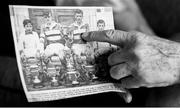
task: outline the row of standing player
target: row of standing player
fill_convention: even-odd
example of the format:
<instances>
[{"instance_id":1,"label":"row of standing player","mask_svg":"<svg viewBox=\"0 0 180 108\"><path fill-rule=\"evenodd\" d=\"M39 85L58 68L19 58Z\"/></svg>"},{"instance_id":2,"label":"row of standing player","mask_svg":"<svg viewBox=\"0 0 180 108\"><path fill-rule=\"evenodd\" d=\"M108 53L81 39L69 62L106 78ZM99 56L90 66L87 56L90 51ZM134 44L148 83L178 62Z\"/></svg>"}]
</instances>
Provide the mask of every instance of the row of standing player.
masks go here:
<instances>
[{"instance_id":1,"label":"row of standing player","mask_svg":"<svg viewBox=\"0 0 180 108\"><path fill-rule=\"evenodd\" d=\"M85 53L87 48L86 46L80 43L80 35L73 35L79 32L85 32L89 31L89 26L88 24L84 24L82 21L83 14L81 10L77 10L75 13L75 19L74 23L69 26L71 27L64 27L60 24L53 21L50 13L45 13L44 16L45 20L46 18L46 23L41 26L41 30L40 39L36 32L32 31L32 25L31 21L27 19L25 20L24 20L23 24L25 28L25 32L24 35L21 35L19 40L19 44L20 52L22 58L34 57L38 57L42 54L44 54L46 58L47 58L55 54L56 55L58 55L61 60L64 58L64 55L68 55L64 53L64 50L69 51L67 50L72 50L66 44L67 42L64 36L66 36L74 41L73 44L72 48L74 53L80 57L82 53ZM99 20L97 23L99 30L103 30L105 23L103 20ZM69 63L66 64L72 67L72 65L69 65L72 61L69 60ZM53 73L52 77L54 80L56 73L55 74ZM75 77L74 83L77 83L77 79ZM63 45L63 40L66 41ZM52 74L52 73L48 72L51 74ZM36 77L38 76L36 75L35 75ZM76 43L75 41L76 39Z\"/></svg>"},{"instance_id":2,"label":"row of standing player","mask_svg":"<svg viewBox=\"0 0 180 108\"><path fill-rule=\"evenodd\" d=\"M33 27L31 22L29 19L25 19L23 22L24 28L25 28L25 32L20 35L19 38L19 48L21 56L21 57L25 57L38 56L40 52L45 54L47 57L55 53L56 54L60 56L58 57L63 57L63 55L64 55L60 49L64 48L64 46L58 45L53 45L46 47L44 43L45 43L45 38L50 41L58 40L61 37L53 35L54 36L47 35L45 34L49 31L55 30L59 30L63 32L65 34L67 34L67 28L64 27L64 26L52 20L52 17L50 13L47 12L43 15L46 22L46 23L41 26L41 30L40 37L34 30L33 32ZM74 33L78 32L89 31L89 26L88 24L84 24L82 20L83 16L83 12L80 10L76 10L78 11L75 11L74 19L75 19L74 23L69 26L68 29L69 31L73 31ZM106 23L102 20L98 20L97 25L98 29L100 30L104 30L105 24ZM81 52L77 50L80 48L79 47L78 45L74 45L74 46L72 49L76 52ZM104 46L104 44L98 43L97 46L99 47ZM81 37L77 36L74 36L74 38L78 39ZM66 32L65 30L66 29ZM78 51L75 51L76 50Z\"/></svg>"}]
</instances>

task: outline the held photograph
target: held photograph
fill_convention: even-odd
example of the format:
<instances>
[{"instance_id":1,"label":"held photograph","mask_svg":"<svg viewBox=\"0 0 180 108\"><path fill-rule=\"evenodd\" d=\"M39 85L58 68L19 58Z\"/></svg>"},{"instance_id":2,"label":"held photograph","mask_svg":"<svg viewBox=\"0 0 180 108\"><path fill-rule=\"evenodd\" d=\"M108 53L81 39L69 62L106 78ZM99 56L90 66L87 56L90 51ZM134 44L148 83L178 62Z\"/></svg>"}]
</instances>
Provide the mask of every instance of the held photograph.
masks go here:
<instances>
[{"instance_id":1,"label":"held photograph","mask_svg":"<svg viewBox=\"0 0 180 108\"><path fill-rule=\"evenodd\" d=\"M102 70L102 66L105 66L100 59L97 59L103 52L116 50L117 47L108 43L102 42L86 42L81 39L81 34L86 32L95 31L99 31L111 29L114 29L114 24L113 19L112 8L108 7L45 7L23 6L9 6L10 10L10 14L12 27L17 59L20 74L22 83L26 94L28 99L28 93L37 93L42 91L43 93L49 90L59 90L66 91L68 88L73 89L80 89L86 86L92 88L106 84L109 92L109 85L112 90L117 87L111 88L112 85L105 77L108 70ZM98 92L102 92L101 90Z\"/></svg>"}]
</instances>

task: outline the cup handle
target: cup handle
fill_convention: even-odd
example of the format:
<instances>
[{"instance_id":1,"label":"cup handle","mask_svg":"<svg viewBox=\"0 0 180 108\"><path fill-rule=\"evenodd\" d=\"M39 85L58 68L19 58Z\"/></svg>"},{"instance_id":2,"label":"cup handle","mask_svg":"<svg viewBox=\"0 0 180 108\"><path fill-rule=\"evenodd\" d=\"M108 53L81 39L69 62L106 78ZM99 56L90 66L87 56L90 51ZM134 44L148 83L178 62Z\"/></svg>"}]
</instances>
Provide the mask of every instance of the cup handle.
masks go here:
<instances>
[{"instance_id":1,"label":"cup handle","mask_svg":"<svg viewBox=\"0 0 180 108\"><path fill-rule=\"evenodd\" d=\"M77 78L81 77L80 76L80 73L78 71L76 74Z\"/></svg>"}]
</instances>

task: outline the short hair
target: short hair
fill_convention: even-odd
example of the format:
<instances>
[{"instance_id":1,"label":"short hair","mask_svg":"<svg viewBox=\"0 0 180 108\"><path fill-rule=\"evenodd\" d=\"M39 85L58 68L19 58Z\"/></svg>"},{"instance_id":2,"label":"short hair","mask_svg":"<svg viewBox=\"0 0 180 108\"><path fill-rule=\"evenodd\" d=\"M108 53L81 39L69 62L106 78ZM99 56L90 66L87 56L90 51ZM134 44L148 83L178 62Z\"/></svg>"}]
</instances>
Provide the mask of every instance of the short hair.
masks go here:
<instances>
[{"instance_id":1,"label":"short hair","mask_svg":"<svg viewBox=\"0 0 180 108\"><path fill-rule=\"evenodd\" d=\"M76 14L82 14L83 16L83 11L79 9L76 9L74 13L74 14L78 13Z\"/></svg>"},{"instance_id":2,"label":"short hair","mask_svg":"<svg viewBox=\"0 0 180 108\"><path fill-rule=\"evenodd\" d=\"M101 19L97 21L97 25L100 23L104 23L105 26L105 21Z\"/></svg>"},{"instance_id":3,"label":"short hair","mask_svg":"<svg viewBox=\"0 0 180 108\"><path fill-rule=\"evenodd\" d=\"M32 24L31 20L27 19L26 18L23 22L23 26L25 27L26 25L30 23L32 26Z\"/></svg>"},{"instance_id":4,"label":"short hair","mask_svg":"<svg viewBox=\"0 0 180 108\"><path fill-rule=\"evenodd\" d=\"M51 15L51 13L49 12L44 12L43 15L43 17L50 17Z\"/></svg>"}]
</instances>

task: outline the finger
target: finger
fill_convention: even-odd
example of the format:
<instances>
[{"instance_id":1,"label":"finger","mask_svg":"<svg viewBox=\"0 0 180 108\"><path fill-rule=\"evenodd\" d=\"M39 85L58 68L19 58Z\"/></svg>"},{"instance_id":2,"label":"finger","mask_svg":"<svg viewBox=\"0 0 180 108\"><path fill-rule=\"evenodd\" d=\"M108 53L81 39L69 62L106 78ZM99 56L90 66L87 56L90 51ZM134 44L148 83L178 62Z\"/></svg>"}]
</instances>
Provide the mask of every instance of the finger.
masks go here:
<instances>
[{"instance_id":1,"label":"finger","mask_svg":"<svg viewBox=\"0 0 180 108\"><path fill-rule=\"evenodd\" d=\"M125 63L130 62L137 63L138 62L138 58L133 52L133 51L122 50L120 51L119 49L119 51L112 53L108 58L108 64L112 66L113 65L115 65L120 63L127 62Z\"/></svg>"},{"instance_id":2,"label":"finger","mask_svg":"<svg viewBox=\"0 0 180 108\"><path fill-rule=\"evenodd\" d=\"M126 103L130 103L132 100L132 95L127 89L125 93L116 93L119 95L124 99Z\"/></svg>"},{"instance_id":3,"label":"finger","mask_svg":"<svg viewBox=\"0 0 180 108\"><path fill-rule=\"evenodd\" d=\"M143 86L143 82L141 80L134 77L132 76L128 76L130 77L127 77L121 80L121 86L124 88L129 88L127 89L134 88L138 88L142 86Z\"/></svg>"},{"instance_id":4,"label":"finger","mask_svg":"<svg viewBox=\"0 0 180 108\"><path fill-rule=\"evenodd\" d=\"M133 32L134 33L128 32L117 30L105 30L103 31L96 31L83 33L81 36L82 39L89 42L90 41L94 41L107 42L115 45L119 45L120 46L125 44L123 43L132 43L130 44L136 43L136 34L137 33ZM131 46L132 48L132 45Z\"/></svg>"},{"instance_id":5,"label":"finger","mask_svg":"<svg viewBox=\"0 0 180 108\"><path fill-rule=\"evenodd\" d=\"M99 49L97 53L99 55L101 55L109 52L109 49L103 48L105 49Z\"/></svg>"},{"instance_id":6,"label":"finger","mask_svg":"<svg viewBox=\"0 0 180 108\"><path fill-rule=\"evenodd\" d=\"M129 69L127 64L126 63L122 63L124 64L121 64L114 66L110 69L110 73L111 77L118 80L127 76L131 75L131 70Z\"/></svg>"}]
</instances>

